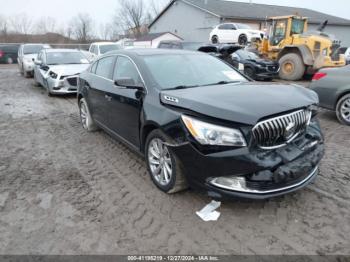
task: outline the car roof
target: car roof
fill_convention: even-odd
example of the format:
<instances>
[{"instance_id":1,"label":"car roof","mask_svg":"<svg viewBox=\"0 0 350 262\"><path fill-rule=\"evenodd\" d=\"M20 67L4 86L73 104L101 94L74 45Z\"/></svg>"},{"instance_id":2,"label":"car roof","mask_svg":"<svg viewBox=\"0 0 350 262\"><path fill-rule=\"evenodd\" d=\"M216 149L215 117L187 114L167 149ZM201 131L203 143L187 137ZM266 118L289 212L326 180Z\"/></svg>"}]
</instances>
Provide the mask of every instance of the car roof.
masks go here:
<instances>
[{"instance_id":1,"label":"car roof","mask_svg":"<svg viewBox=\"0 0 350 262\"><path fill-rule=\"evenodd\" d=\"M49 44L37 43L28 43L26 44L21 44L24 46L28 46L32 45L39 46L37 45L45 46L49 46Z\"/></svg>"},{"instance_id":2,"label":"car roof","mask_svg":"<svg viewBox=\"0 0 350 262\"><path fill-rule=\"evenodd\" d=\"M80 50L74 49L45 49L44 48L45 52L50 53L65 52L81 52Z\"/></svg>"},{"instance_id":3,"label":"car roof","mask_svg":"<svg viewBox=\"0 0 350 262\"><path fill-rule=\"evenodd\" d=\"M135 48L136 49L119 50L107 52L104 56L107 56L113 54L120 54L142 56L161 55L174 54L178 55L185 54L200 54L202 53L187 50L179 49L163 49L151 48L147 48L143 49Z\"/></svg>"}]
</instances>

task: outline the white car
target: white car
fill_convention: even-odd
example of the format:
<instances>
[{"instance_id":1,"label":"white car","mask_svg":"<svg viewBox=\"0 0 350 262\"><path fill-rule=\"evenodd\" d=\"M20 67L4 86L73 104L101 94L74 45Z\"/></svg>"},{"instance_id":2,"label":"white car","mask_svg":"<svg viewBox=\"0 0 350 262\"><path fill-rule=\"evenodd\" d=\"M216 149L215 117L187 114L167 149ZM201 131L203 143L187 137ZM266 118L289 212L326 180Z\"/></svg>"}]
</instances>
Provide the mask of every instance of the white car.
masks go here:
<instances>
[{"instance_id":1,"label":"white car","mask_svg":"<svg viewBox=\"0 0 350 262\"><path fill-rule=\"evenodd\" d=\"M225 23L219 25L214 28L210 34L210 40L213 44L222 43L237 43L241 45L245 45L249 42L254 38L260 38L260 39L264 38L265 33L262 31L256 30L247 25L238 23Z\"/></svg>"},{"instance_id":2,"label":"white car","mask_svg":"<svg viewBox=\"0 0 350 262\"><path fill-rule=\"evenodd\" d=\"M89 51L93 56L94 58L107 52L121 49L121 46L118 44L114 42L95 42L90 45Z\"/></svg>"},{"instance_id":3,"label":"white car","mask_svg":"<svg viewBox=\"0 0 350 262\"><path fill-rule=\"evenodd\" d=\"M22 45L21 45L18 51L18 64L20 72L27 78L31 76L33 76L34 68L34 61L37 57L38 53L43 49L47 49L52 47L46 44L24 44Z\"/></svg>"}]
</instances>

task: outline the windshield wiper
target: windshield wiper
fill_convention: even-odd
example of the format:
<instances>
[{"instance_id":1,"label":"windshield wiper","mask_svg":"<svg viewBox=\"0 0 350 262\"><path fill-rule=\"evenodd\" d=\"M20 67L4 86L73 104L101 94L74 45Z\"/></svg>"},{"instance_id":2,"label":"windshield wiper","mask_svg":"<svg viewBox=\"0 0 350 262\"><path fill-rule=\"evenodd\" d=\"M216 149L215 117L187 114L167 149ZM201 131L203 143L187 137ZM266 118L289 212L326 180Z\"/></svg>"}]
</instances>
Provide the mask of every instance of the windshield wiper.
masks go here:
<instances>
[{"instance_id":1,"label":"windshield wiper","mask_svg":"<svg viewBox=\"0 0 350 262\"><path fill-rule=\"evenodd\" d=\"M166 89L167 90L174 90L183 89L192 88L199 87L199 85L180 85L178 86Z\"/></svg>"},{"instance_id":2,"label":"windshield wiper","mask_svg":"<svg viewBox=\"0 0 350 262\"><path fill-rule=\"evenodd\" d=\"M220 85L224 85L234 83L238 83L242 81L220 81L215 83L204 85L205 86Z\"/></svg>"}]
</instances>

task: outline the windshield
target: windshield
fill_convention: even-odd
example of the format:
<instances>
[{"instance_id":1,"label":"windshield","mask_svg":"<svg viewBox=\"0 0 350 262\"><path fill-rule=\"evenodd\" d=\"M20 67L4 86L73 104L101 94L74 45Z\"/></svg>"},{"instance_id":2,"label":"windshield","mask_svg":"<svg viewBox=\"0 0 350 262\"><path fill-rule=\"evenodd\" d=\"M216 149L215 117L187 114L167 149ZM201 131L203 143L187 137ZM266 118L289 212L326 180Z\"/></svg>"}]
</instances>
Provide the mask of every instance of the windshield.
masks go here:
<instances>
[{"instance_id":1,"label":"windshield","mask_svg":"<svg viewBox=\"0 0 350 262\"><path fill-rule=\"evenodd\" d=\"M48 52L46 56L48 65L67 64L88 64L89 62L85 56L80 52Z\"/></svg>"},{"instance_id":2,"label":"windshield","mask_svg":"<svg viewBox=\"0 0 350 262\"><path fill-rule=\"evenodd\" d=\"M189 50L196 51L205 44L200 42L186 42L188 43L183 42L182 45L183 45L183 49Z\"/></svg>"},{"instance_id":3,"label":"windshield","mask_svg":"<svg viewBox=\"0 0 350 262\"><path fill-rule=\"evenodd\" d=\"M120 48L120 46L116 44L113 44L109 45L103 45L99 46L100 50L100 53L103 54L107 52L115 50L119 50Z\"/></svg>"},{"instance_id":4,"label":"windshield","mask_svg":"<svg viewBox=\"0 0 350 262\"><path fill-rule=\"evenodd\" d=\"M181 86L202 86L209 85L221 82L237 82L248 81L244 77L227 64L216 58L209 55L203 54L170 54L168 55L159 55L145 56L144 60L151 74L155 80L162 89L169 89Z\"/></svg>"},{"instance_id":5,"label":"windshield","mask_svg":"<svg viewBox=\"0 0 350 262\"><path fill-rule=\"evenodd\" d=\"M251 27L247 25L238 23L234 24L236 25L237 29L251 29Z\"/></svg>"},{"instance_id":6,"label":"windshield","mask_svg":"<svg viewBox=\"0 0 350 262\"><path fill-rule=\"evenodd\" d=\"M292 21L291 35L294 34L302 34L304 30L304 22L305 24L304 20L300 19L293 18Z\"/></svg>"},{"instance_id":7,"label":"windshield","mask_svg":"<svg viewBox=\"0 0 350 262\"><path fill-rule=\"evenodd\" d=\"M23 48L23 54L36 54L40 52L44 47L43 45L25 45Z\"/></svg>"},{"instance_id":8,"label":"windshield","mask_svg":"<svg viewBox=\"0 0 350 262\"><path fill-rule=\"evenodd\" d=\"M234 52L239 55L241 59L246 60L256 60L260 58L255 54L255 53L247 51L241 50L237 50L239 51Z\"/></svg>"}]
</instances>

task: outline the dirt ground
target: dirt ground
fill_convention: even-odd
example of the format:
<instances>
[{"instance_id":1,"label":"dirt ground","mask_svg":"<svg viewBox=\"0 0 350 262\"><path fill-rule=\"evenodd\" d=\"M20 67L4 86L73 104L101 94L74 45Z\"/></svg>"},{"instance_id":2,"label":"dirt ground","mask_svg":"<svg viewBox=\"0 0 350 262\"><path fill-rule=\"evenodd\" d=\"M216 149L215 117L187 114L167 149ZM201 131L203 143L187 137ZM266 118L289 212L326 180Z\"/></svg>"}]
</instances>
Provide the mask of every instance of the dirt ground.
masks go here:
<instances>
[{"instance_id":1,"label":"dirt ground","mask_svg":"<svg viewBox=\"0 0 350 262\"><path fill-rule=\"evenodd\" d=\"M285 196L264 201L235 201L222 203L221 216L217 222L203 222L194 213L211 201L208 197L197 192L189 191L169 196L156 189L151 182L142 159L103 132L86 133L80 125L75 97L48 97L42 88L33 86L33 79L26 79L20 76L16 66L0 66L0 254L213 254L350 254L350 128L340 125L332 112L322 111L319 115L326 139L326 155L321 165L321 172L315 183L302 190Z\"/></svg>"}]
</instances>

